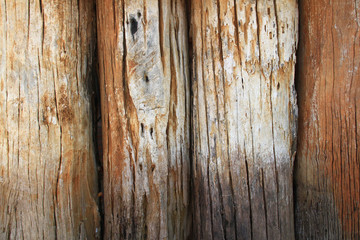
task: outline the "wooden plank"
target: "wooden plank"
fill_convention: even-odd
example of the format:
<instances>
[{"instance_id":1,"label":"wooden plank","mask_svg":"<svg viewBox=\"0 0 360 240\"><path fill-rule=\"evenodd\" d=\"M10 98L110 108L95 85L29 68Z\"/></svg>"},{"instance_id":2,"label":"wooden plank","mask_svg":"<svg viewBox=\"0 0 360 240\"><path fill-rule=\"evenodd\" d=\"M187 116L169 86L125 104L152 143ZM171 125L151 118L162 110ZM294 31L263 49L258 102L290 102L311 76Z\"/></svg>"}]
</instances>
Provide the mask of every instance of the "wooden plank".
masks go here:
<instances>
[{"instance_id":1,"label":"wooden plank","mask_svg":"<svg viewBox=\"0 0 360 240\"><path fill-rule=\"evenodd\" d=\"M299 135L298 153L296 169L296 231L299 239L360 239L359 207L360 197L360 148L359 120L360 84L360 41L359 37L360 15L359 1L313 1L305 0L300 2L300 37L298 75L299 107Z\"/></svg>"},{"instance_id":2,"label":"wooden plank","mask_svg":"<svg viewBox=\"0 0 360 240\"><path fill-rule=\"evenodd\" d=\"M99 0L97 5L99 59L101 90L103 141L105 225L105 239L185 239L189 232L189 172L189 112L190 114L187 32L185 1L181 0L172 1L168 0L128 1L124 0Z\"/></svg>"},{"instance_id":3,"label":"wooden plank","mask_svg":"<svg viewBox=\"0 0 360 240\"><path fill-rule=\"evenodd\" d=\"M92 138L89 83L95 46L95 3L87 0L71 1L27 1L23 0L11 1L1 0L0 5L0 192L0 239L94 239L100 235L100 220L97 204L97 179Z\"/></svg>"},{"instance_id":4,"label":"wooden plank","mask_svg":"<svg viewBox=\"0 0 360 240\"><path fill-rule=\"evenodd\" d=\"M294 86L295 54L297 42L297 4L295 0L287 0L267 1L263 0L251 1L240 0L234 1L191 1L191 37L193 56L193 74L192 78L193 96L193 115L192 119L194 148L192 168L193 172L192 179L195 193L194 212L195 239L294 239L292 177L295 143L297 110Z\"/></svg>"}]
</instances>

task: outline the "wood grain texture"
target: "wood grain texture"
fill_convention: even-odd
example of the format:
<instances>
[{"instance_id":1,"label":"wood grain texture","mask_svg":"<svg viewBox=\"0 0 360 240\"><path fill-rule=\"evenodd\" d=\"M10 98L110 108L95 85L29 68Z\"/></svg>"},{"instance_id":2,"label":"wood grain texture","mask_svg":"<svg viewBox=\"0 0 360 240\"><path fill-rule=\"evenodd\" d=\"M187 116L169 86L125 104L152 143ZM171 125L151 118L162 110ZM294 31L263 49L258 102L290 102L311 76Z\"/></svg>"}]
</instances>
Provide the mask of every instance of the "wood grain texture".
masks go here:
<instances>
[{"instance_id":1,"label":"wood grain texture","mask_svg":"<svg viewBox=\"0 0 360 240\"><path fill-rule=\"evenodd\" d=\"M295 54L297 43L297 25L298 17L296 0L251 0L219 1L206 0L191 2L191 37L193 56L193 71L192 80L193 96L192 105L193 147L192 177L194 196L194 239L294 239L293 196L292 174L295 149L296 121L297 116L296 97L294 86Z\"/></svg>"},{"instance_id":2,"label":"wood grain texture","mask_svg":"<svg viewBox=\"0 0 360 240\"><path fill-rule=\"evenodd\" d=\"M149 0L145 1L99 0L97 6L99 59L102 114L103 142L105 225L105 239L185 239L189 232L189 188L190 183L189 172L189 104L189 86L187 34L187 26L185 12L185 0Z\"/></svg>"},{"instance_id":3,"label":"wood grain texture","mask_svg":"<svg viewBox=\"0 0 360 240\"><path fill-rule=\"evenodd\" d=\"M89 92L89 82L95 43L95 10L94 2L86 0L72 1L49 0L37 1L23 0L9 1L1 0L0 5L0 192L0 239L94 239L100 234L99 217L96 200L97 190L97 182L92 137Z\"/></svg>"},{"instance_id":4,"label":"wood grain texture","mask_svg":"<svg viewBox=\"0 0 360 240\"><path fill-rule=\"evenodd\" d=\"M360 107L360 41L359 37L360 15L360 2L347 0L321 1L302 0L300 4L300 38L298 74L297 86L299 93L299 134L298 154L296 166L296 230L298 239L360 239L360 151L359 147L360 141Z\"/></svg>"}]
</instances>

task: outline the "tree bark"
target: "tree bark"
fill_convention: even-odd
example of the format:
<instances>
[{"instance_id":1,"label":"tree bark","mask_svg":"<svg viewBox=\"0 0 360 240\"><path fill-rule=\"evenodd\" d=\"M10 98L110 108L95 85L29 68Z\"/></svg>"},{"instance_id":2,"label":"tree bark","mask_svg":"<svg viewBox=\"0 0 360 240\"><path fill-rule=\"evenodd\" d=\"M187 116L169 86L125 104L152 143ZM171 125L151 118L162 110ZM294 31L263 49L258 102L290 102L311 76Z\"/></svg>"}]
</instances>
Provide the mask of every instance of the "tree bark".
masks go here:
<instances>
[{"instance_id":1,"label":"tree bark","mask_svg":"<svg viewBox=\"0 0 360 240\"><path fill-rule=\"evenodd\" d=\"M99 0L97 5L98 21L98 43L102 110L104 181L105 229L105 239L185 239L189 232L189 187L190 183L189 172L189 86L187 34L187 26L185 12L185 0L151 0L145 1Z\"/></svg>"},{"instance_id":2,"label":"tree bark","mask_svg":"<svg viewBox=\"0 0 360 240\"><path fill-rule=\"evenodd\" d=\"M293 197L292 182L293 160L294 160L297 110L294 86L295 53L297 44L297 4L295 0L287 0L267 1L263 0L251 1L240 0L234 1L192 1L191 16L191 38L193 49L193 103L193 159L194 215L195 239L294 239Z\"/></svg>"},{"instance_id":3,"label":"tree bark","mask_svg":"<svg viewBox=\"0 0 360 240\"><path fill-rule=\"evenodd\" d=\"M359 37L360 15L359 1L344 1L340 0L328 1L318 1L302 0L300 4L301 19L298 76L299 106L299 135L298 154L296 168L296 225L298 239L360 239L360 233L360 190L360 150L359 146L360 142L360 111L359 105L360 99L360 41Z\"/></svg>"},{"instance_id":4,"label":"tree bark","mask_svg":"<svg viewBox=\"0 0 360 240\"><path fill-rule=\"evenodd\" d=\"M1 0L0 5L0 182L0 239L94 239L100 234L99 217L96 198L97 192L97 181L92 138L89 83L95 42L95 9L94 2L86 0L72 1L33 1L27 0L7 1Z\"/></svg>"}]
</instances>

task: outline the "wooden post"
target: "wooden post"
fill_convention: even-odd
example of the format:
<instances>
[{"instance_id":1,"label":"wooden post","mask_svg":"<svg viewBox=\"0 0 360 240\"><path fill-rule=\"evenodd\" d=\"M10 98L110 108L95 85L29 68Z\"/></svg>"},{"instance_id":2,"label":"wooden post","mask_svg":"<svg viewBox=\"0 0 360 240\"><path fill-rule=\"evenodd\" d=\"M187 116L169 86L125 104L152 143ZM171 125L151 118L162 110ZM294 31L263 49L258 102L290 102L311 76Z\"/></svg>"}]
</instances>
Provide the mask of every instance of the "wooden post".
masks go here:
<instances>
[{"instance_id":1,"label":"wooden post","mask_svg":"<svg viewBox=\"0 0 360 240\"><path fill-rule=\"evenodd\" d=\"M87 0L73 1L28 1L24 0L8 1L1 0L0 5L0 192L0 239L94 239L100 235L99 216L97 202L97 179L92 138L89 83L95 45L95 3Z\"/></svg>"},{"instance_id":2,"label":"wooden post","mask_svg":"<svg viewBox=\"0 0 360 240\"><path fill-rule=\"evenodd\" d=\"M255 1L240 0L234 1L215 1L205 0L191 2L191 36L193 56L193 103L193 115L192 119L194 148L193 159L194 213L195 239L294 239L294 232L292 175L295 150L296 121L297 115L296 98L294 86L295 55L297 43L297 0Z\"/></svg>"},{"instance_id":3,"label":"wooden post","mask_svg":"<svg viewBox=\"0 0 360 240\"><path fill-rule=\"evenodd\" d=\"M331 1L318 1L302 0L300 4L300 36L298 73L299 111L299 123L298 154L296 168L296 230L298 239L360 239L360 147L360 106L360 40L359 36L360 16L360 1L337 0Z\"/></svg>"},{"instance_id":4,"label":"wooden post","mask_svg":"<svg viewBox=\"0 0 360 240\"><path fill-rule=\"evenodd\" d=\"M189 210L189 131L190 113L187 32L187 27L184 0L157 0L139 1L117 0L99 0L97 6L99 59L102 111L104 179L105 229L105 239L185 239L189 232L190 217Z\"/></svg>"}]
</instances>

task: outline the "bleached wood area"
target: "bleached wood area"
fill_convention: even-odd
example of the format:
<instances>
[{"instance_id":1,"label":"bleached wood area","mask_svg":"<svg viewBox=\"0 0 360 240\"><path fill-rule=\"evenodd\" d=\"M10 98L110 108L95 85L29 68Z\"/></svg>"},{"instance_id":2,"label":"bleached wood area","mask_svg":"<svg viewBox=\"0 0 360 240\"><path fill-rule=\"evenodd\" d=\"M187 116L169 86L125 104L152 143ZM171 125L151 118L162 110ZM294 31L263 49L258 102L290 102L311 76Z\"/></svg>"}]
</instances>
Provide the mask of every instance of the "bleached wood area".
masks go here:
<instances>
[{"instance_id":1,"label":"bleached wood area","mask_svg":"<svg viewBox=\"0 0 360 240\"><path fill-rule=\"evenodd\" d=\"M192 167L193 171L192 179L194 188L194 232L196 239L294 239L293 189L292 176L295 151L297 110L294 77L298 19L297 4L296 0L258 1L214 1L191 1L191 24L190 35L193 54L192 70L193 74L192 129L194 146Z\"/></svg>"},{"instance_id":2,"label":"bleached wood area","mask_svg":"<svg viewBox=\"0 0 360 240\"><path fill-rule=\"evenodd\" d=\"M95 166L89 87L96 40L95 3L87 0L71 1L55 1L0 0L0 194L0 239L94 239L100 235L100 218L97 205L97 175Z\"/></svg>"},{"instance_id":3,"label":"bleached wood area","mask_svg":"<svg viewBox=\"0 0 360 240\"><path fill-rule=\"evenodd\" d=\"M184 0L149 0L145 1L107 0L98 0L97 4L98 38L101 93L104 155L104 167L105 239L186 239L189 233L190 222L189 207L190 165L189 153L190 99L186 12Z\"/></svg>"}]
</instances>

